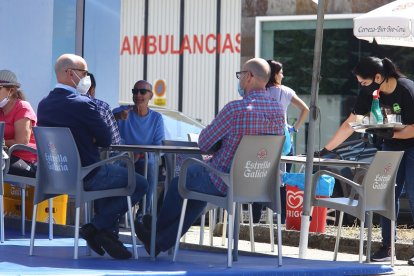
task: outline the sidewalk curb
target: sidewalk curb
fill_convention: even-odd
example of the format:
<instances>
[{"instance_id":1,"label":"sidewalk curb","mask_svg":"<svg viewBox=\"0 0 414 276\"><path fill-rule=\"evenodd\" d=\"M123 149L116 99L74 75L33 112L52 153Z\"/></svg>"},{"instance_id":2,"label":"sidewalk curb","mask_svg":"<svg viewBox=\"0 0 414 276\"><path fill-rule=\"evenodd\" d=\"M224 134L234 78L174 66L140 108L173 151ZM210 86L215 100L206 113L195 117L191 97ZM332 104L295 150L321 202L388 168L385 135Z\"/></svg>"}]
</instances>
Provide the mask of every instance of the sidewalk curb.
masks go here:
<instances>
[{"instance_id":1,"label":"sidewalk curb","mask_svg":"<svg viewBox=\"0 0 414 276\"><path fill-rule=\"evenodd\" d=\"M334 251L335 242L336 236L320 233L309 233L308 248L329 251ZM339 253L359 254L359 238L351 239L342 237L339 246ZM300 231L292 230L285 230L282 224L282 245L299 247ZM413 244L401 243L395 243L396 251L395 249L397 260L407 260L412 257L414 249ZM258 225L254 225L254 236L255 242L270 243L270 236L269 225L263 224ZM240 232L239 239L250 241L249 225L247 224L240 224ZM222 223L218 223L214 231L214 236L221 236L222 230ZM372 241L371 246L373 252L380 248L382 242L376 241ZM277 235L276 224L275 227L274 236L275 244L277 244ZM366 246L366 239L364 242L364 251Z\"/></svg>"}]
</instances>

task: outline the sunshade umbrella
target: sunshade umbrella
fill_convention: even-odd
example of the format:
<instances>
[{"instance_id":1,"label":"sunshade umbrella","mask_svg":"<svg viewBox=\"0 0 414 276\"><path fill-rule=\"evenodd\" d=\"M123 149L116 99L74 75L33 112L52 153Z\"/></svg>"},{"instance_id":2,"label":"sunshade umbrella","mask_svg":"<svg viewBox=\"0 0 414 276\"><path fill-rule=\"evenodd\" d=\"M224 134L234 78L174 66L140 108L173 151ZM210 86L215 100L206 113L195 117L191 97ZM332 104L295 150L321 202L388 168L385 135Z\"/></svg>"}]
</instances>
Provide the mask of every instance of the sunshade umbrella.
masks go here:
<instances>
[{"instance_id":1,"label":"sunshade umbrella","mask_svg":"<svg viewBox=\"0 0 414 276\"><path fill-rule=\"evenodd\" d=\"M356 37L371 42L375 39L378 44L409 47L414 47L414 0L397 0L373 10L367 13L354 18L354 25L353 32Z\"/></svg>"}]
</instances>

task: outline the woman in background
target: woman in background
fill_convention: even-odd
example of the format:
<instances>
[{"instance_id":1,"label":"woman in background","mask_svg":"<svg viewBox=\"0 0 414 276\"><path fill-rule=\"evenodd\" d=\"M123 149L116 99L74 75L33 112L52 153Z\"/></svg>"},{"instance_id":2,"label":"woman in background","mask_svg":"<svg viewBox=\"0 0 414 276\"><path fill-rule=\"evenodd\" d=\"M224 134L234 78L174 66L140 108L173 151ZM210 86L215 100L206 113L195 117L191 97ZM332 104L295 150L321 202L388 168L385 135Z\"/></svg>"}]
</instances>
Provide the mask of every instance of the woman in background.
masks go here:
<instances>
[{"instance_id":1,"label":"woman in background","mask_svg":"<svg viewBox=\"0 0 414 276\"><path fill-rule=\"evenodd\" d=\"M269 80L266 87L270 97L280 103L284 109L285 122L288 132L286 134L286 140L283 150L283 154L288 155L294 155L294 150L291 139L291 134L296 133L305 121L309 112L309 108L303 100L299 98L294 90L286 86L282 85L282 79L284 78L283 71L283 66L280 62L272 60L268 60L271 71ZM290 104L299 110L299 117L293 125L289 125L287 121L287 111ZM259 223L261 215L262 204L258 203L253 203L253 223ZM281 192L281 197L282 201L281 203L282 209L281 220L283 224L286 218L285 193L286 193L285 188L283 185ZM286 172L289 172L292 164L286 164Z\"/></svg>"},{"instance_id":2,"label":"woman in background","mask_svg":"<svg viewBox=\"0 0 414 276\"><path fill-rule=\"evenodd\" d=\"M36 148L34 137L32 129L37 124L37 117L29 102L25 101L25 96L21 90L15 74L8 70L0 70L0 121L6 122L5 123L4 141L7 148L17 144L21 144ZM37 158L36 154L26 151L16 150L10 157L10 167L8 173L28 177L35 177L36 173L36 164Z\"/></svg>"}]
</instances>

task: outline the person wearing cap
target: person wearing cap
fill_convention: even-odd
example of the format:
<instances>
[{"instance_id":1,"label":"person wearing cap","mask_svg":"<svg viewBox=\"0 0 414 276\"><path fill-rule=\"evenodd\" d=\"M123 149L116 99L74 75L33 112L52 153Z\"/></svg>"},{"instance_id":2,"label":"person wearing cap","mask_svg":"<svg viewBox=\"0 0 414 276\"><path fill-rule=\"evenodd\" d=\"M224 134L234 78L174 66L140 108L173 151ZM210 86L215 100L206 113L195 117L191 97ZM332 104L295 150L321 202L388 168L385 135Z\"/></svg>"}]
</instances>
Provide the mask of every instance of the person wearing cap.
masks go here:
<instances>
[{"instance_id":1,"label":"person wearing cap","mask_svg":"<svg viewBox=\"0 0 414 276\"><path fill-rule=\"evenodd\" d=\"M26 101L23 93L20 89L20 85L15 74L11 71L7 70L0 70L0 121L5 122L5 126L4 139L6 148L16 144L23 144L31 147L36 148L32 128L36 126L37 118L35 113L29 102ZM28 177L35 177L36 171L36 166L37 158L36 154L26 151L16 150L10 157L10 167L8 173Z\"/></svg>"},{"instance_id":2,"label":"person wearing cap","mask_svg":"<svg viewBox=\"0 0 414 276\"><path fill-rule=\"evenodd\" d=\"M116 120L110 108L109 104L95 97L96 89L96 81L94 76L92 73L88 73L91 80L91 86L88 91L86 95L96 104L98 112L99 112L110 130L112 138L112 140L111 144L118 145L116 144L121 144L121 138Z\"/></svg>"},{"instance_id":3,"label":"person wearing cap","mask_svg":"<svg viewBox=\"0 0 414 276\"><path fill-rule=\"evenodd\" d=\"M127 118L124 120L118 120L118 124L122 139L124 140L125 144L156 145L161 145L163 140L165 139L164 128L164 123L161 114L155 111L150 109L148 105L153 96L152 85L148 82L144 80L138 80L135 84L132 90L132 98L134 103L133 108L129 110ZM137 221L141 221L144 213L149 213L151 211L152 201L152 194L155 187L152 187L153 181L155 158L154 154L150 153L148 156L148 160L147 179L150 186L147 193L145 211L141 207L137 215ZM138 154L134 157L136 158L135 167L137 173L144 174L145 166L145 160L143 154Z\"/></svg>"},{"instance_id":4,"label":"person wearing cap","mask_svg":"<svg viewBox=\"0 0 414 276\"><path fill-rule=\"evenodd\" d=\"M72 54L62 54L55 63L56 78L58 82L55 88L44 98L40 102L38 106L38 125L48 127L69 127L78 148L82 166L87 166L100 161L99 147L108 147L111 143L111 133L97 109L96 105L90 98L83 96L90 89L90 80L86 61L80 56ZM121 242L118 235L120 218L128 211L127 201L125 197L111 197L94 200L95 213L90 223L83 225L79 231L79 235L86 240L89 247L99 255L109 254L114 259L126 259L131 258L132 254ZM94 191L126 186L128 182L128 169L117 164L105 164L92 171L84 179L84 189ZM131 198L131 204L135 204L143 197L149 185L143 175L135 174L136 186Z\"/></svg>"}]
</instances>

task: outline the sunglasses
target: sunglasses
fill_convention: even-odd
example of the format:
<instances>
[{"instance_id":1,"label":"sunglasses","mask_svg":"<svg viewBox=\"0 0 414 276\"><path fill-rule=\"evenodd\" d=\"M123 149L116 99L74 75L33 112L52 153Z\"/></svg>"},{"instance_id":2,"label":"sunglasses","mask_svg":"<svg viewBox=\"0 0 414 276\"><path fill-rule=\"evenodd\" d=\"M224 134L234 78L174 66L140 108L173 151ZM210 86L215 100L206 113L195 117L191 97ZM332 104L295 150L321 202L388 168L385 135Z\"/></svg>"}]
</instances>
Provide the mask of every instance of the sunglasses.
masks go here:
<instances>
[{"instance_id":1,"label":"sunglasses","mask_svg":"<svg viewBox=\"0 0 414 276\"><path fill-rule=\"evenodd\" d=\"M132 93L135 95L139 93L142 95L144 95L148 92L152 92L146 89L134 89L136 88L132 89Z\"/></svg>"}]
</instances>

